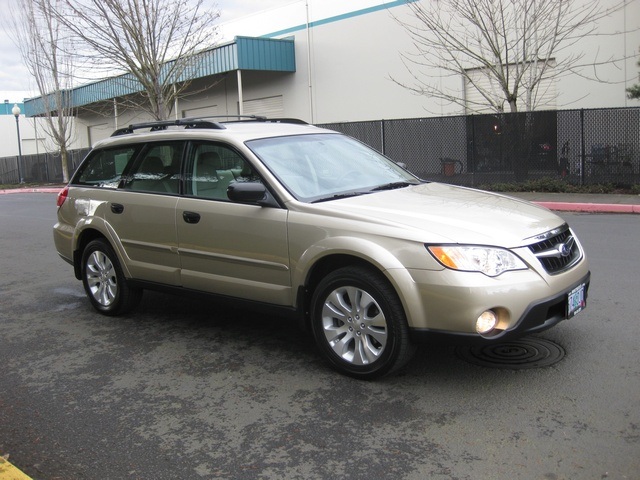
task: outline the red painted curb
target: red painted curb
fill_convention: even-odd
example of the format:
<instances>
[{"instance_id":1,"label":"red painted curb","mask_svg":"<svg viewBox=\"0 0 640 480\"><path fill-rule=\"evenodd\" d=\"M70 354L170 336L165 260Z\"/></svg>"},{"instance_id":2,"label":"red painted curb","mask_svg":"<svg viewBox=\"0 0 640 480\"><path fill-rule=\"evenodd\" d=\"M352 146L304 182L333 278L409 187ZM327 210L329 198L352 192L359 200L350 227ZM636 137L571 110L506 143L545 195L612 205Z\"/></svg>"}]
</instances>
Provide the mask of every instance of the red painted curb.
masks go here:
<instances>
[{"instance_id":1,"label":"red painted curb","mask_svg":"<svg viewBox=\"0 0 640 480\"><path fill-rule=\"evenodd\" d=\"M0 194L6 194L29 193L59 193L63 187L58 188L20 188L12 189L0 190Z\"/></svg>"},{"instance_id":2,"label":"red painted curb","mask_svg":"<svg viewBox=\"0 0 640 480\"><path fill-rule=\"evenodd\" d=\"M533 202L539 205L543 206L552 210L565 211L599 213L640 213L640 205L620 204L606 204L584 203L552 202Z\"/></svg>"}]
</instances>

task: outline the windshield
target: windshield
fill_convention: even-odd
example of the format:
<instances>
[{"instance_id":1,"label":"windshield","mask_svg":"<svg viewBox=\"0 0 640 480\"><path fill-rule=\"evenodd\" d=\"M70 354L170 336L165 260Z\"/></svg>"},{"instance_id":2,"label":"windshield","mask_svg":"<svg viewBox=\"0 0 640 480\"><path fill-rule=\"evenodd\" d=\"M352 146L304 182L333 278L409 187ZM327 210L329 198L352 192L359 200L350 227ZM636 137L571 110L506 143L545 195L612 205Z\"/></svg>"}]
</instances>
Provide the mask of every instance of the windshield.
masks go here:
<instances>
[{"instance_id":1,"label":"windshield","mask_svg":"<svg viewBox=\"0 0 640 480\"><path fill-rule=\"evenodd\" d=\"M250 141L246 144L297 199L305 201L323 201L367 193L388 188L398 188L413 184L417 184L421 181L387 158L361 143L349 137L339 134L315 134L270 138Z\"/></svg>"}]
</instances>

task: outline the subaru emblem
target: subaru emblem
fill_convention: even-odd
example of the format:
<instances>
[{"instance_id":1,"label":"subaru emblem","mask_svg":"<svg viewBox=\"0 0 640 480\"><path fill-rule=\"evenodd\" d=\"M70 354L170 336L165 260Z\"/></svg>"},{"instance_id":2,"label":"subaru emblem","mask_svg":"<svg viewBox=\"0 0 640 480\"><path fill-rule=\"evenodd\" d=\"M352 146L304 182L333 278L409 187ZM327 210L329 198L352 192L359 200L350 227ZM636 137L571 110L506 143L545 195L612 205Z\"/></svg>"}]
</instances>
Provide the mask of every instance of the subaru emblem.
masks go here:
<instances>
[{"instance_id":1,"label":"subaru emblem","mask_svg":"<svg viewBox=\"0 0 640 480\"><path fill-rule=\"evenodd\" d=\"M570 247L566 244L564 243L562 243L558 245L557 248L562 257L567 257L570 255L571 251Z\"/></svg>"}]
</instances>

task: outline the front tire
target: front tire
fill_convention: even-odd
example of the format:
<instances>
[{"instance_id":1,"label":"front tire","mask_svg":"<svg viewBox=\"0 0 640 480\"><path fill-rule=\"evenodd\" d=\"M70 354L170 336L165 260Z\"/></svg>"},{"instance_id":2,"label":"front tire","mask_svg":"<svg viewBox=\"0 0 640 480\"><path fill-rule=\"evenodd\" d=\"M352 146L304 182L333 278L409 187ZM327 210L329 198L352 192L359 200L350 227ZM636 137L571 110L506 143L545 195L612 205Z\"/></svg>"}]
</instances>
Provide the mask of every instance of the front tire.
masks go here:
<instances>
[{"instance_id":1,"label":"front tire","mask_svg":"<svg viewBox=\"0 0 640 480\"><path fill-rule=\"evenodd\" d=\"M98 239L90 242L83 251L81 269L83 285L86 293L93 307L99 312L106 315L115 316L125 313L136 307L142 297L142 290L130 287L125 278L115 252L108 242L102 239Z\"/></svg>"},{"instance_id":2,"label":"front tire","mask_svg":"<svg viewBox=\"0 0 640 480\"><path fill-rule=\"evenodd\" d=\"M409 331L403 307L394 289L380 273L370 268L355 266L339 269L329 274L319 283L312 297L311 320L313 333L317 344L324 356L335 369L344 374L361 379L371 379L378 378L398 370L409 361L415 350L409 339Z\"/></svg>"}]
</instances>

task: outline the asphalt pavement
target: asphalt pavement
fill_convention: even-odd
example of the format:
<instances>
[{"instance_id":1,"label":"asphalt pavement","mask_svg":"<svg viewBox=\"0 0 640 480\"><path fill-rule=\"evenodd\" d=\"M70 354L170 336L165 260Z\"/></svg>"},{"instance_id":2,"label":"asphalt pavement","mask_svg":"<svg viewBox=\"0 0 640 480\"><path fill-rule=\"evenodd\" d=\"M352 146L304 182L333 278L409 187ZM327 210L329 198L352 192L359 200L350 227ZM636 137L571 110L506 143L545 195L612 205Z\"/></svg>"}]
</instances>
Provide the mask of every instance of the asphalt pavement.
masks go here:
<instances>
[{"instance_id":1,"label":"asphalt pavement","mask_svg":"<svg viewBox=\"0 0 640 480\"><path fill-rule=\"evenodd\" d=\"M281 320L197 301L184 302L171 296L149 293L135 315L112 322L95 315L70 269L60 274L63 265L50 244L56 186L22 191L47 191L49 195L24 195L24 200L4 197L0 242L3 258L0 365L2 438L0 453L38 479L79 478L280 478L425 479L638 478L638 336L637 255L628 239L637 233L639 217L616 215L564 215L589 253L594 277L587 312L533 339L552 341L567 355L552 367L515 370L477 366L463 358L461 351L441 344L421 349L404 375L374 383L358 382L333 374L318 357L309 338ZM640 196L509 194L520 198L555 205L570 203L574 209L618 205L639 206ZM30 479L0 457L0 480ZM504 355L516 355L520 346L503 350Z\"/></svg>"}]
</instances>

